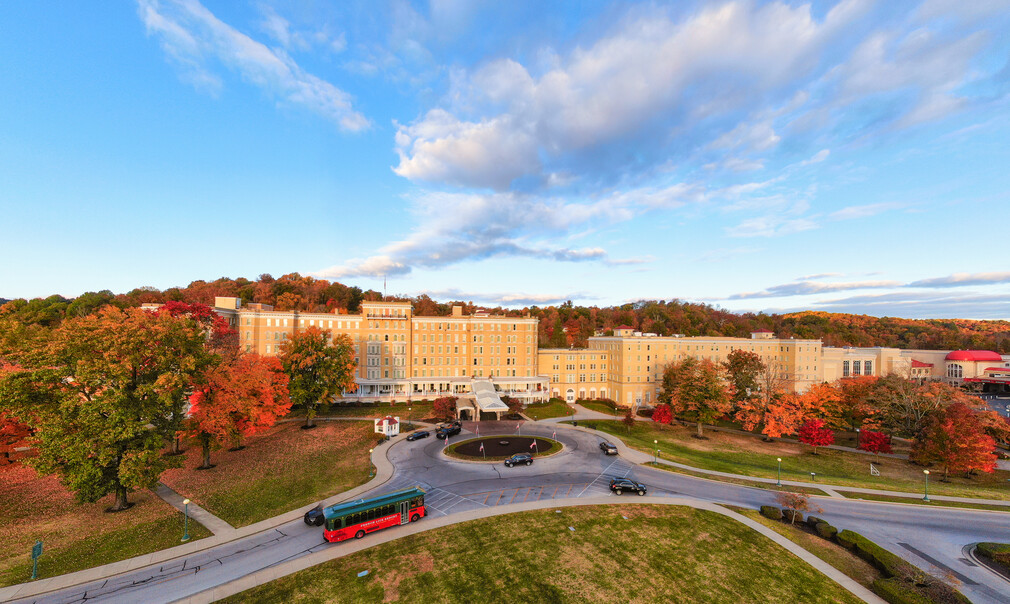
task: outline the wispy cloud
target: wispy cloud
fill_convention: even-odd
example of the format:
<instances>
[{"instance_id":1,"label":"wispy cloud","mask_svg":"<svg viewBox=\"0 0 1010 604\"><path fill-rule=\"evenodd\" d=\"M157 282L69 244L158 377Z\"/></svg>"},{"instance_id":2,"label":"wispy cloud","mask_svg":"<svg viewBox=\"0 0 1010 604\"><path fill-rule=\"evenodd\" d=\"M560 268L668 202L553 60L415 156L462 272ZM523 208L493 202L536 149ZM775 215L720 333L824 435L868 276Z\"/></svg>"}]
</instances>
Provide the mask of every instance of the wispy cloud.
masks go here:
<instances>
[{"instance_id":1,"label":"wispy cloud","mask_svg":"<svg viewBox=\"0 0 1010 604\"><path fill-rule=\"evenodd\" d=\"M575 292L567 294L537 294L510 292L506 293L498 292L469 292L456 289L446 289L442 290L429 290L418 292L417 296L423 294L438 300L454 300L472 302L490 306L499 306L511 308L519 308L531 306L557 305L569 300L594 300L598 298L583 292Z\"/></svg>"},{"instance_id":2,"label":"wispy cloud","mask_svg":"<svg viewBox=\"0 0 1010 604\"><path fill-rule=\"evenodd\" d=\"M833 220L846 220L870 217L891 210L905 208L906 204L894 202L880 203L854 206L850 206L834 212L827 216Z\"/></svg>"},{"instance_id":3,"label":"wispy cloud","mask_svg":"<svg viewBox=\"0 0 1010 604\"><path fill-rule=\"evenodd\" d=\"M906 287L921 287L942 288L959 287L980 285L1005 284L1010 283L1010 272L988 272L986 273L957 273L943 277L920 280L909 283Z\"/></svg>"},{"instance_id":4,"label":"wispy cloud","mask_svg":"<svg viewBox=\"0 0 1010 604\"><path fill-rule=\"evenodd\" d=\"M213 72L212 63L217 61L240 74L243 79L291 105L303 107L331 121L346 131L360 131L370 126L366 117L353 108L350 95L327 81L305 71L285 52L270 48L223 22L196 0L138 0L139 13L149 33L157 37L168 56L182 71L182 77L200 88L216 92L223 86L221 79ZM274 22L275 34L284 37L282 23Z\"/></svg>"},{"instance_id":5,"label":"wispy cloud","mask_svg":"<svg viewBox=\"0 0 1010 604\"><path fill-rule=\"evenodd\" d=\"M888 288L900 286L901 282L891 281L876 281L829 283L809 281L798 281L791 283L778 285L770 287L760 292L742 293L729 296L727 300L736 300L756 298L767 298L810 295L841 291L861 289L875 289Z\"/></svg>"}]
</instances>

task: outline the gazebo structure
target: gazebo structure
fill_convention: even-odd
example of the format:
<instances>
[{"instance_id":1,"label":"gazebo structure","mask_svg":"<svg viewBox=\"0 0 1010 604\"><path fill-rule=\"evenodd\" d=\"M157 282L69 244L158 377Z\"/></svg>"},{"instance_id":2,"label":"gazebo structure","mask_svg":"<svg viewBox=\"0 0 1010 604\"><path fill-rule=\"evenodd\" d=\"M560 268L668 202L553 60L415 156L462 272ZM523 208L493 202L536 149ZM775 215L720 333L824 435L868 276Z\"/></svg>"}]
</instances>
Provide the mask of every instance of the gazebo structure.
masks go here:
<instances>
[{"instance_id":1,"label":"gazebo structure","mask_svg":"<svg viewBox=\"0 0 1010 604\"><path fill-rule=\"evenodd\" d=\"M458 419L470 419L480 421L480 412L489 413L494 413L500 421L502 414L509 412L509 408L501 399L492 383L488 380L473 379L472 384L472 397L462 397L457 400L457 406L456 415Z\"/></svg>"}]
</instances>

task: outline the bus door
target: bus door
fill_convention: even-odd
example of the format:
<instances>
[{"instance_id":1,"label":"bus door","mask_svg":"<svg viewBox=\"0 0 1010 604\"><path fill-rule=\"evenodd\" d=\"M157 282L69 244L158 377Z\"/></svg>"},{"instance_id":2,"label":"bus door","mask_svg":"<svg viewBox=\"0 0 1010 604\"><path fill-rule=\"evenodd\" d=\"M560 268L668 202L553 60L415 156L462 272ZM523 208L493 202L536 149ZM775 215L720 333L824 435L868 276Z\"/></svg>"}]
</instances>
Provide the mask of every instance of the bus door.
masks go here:
<instances>
[{"instance_id":1,"label":"bus door","mask_svg":"<svg viewBox=\"0 0 1010 604\"><path fill-rule=\"evenodd\" d=\"M404 501L399 503L400 509L400 524L409 524L409 501Z\"/></svg>"}]
</instances>

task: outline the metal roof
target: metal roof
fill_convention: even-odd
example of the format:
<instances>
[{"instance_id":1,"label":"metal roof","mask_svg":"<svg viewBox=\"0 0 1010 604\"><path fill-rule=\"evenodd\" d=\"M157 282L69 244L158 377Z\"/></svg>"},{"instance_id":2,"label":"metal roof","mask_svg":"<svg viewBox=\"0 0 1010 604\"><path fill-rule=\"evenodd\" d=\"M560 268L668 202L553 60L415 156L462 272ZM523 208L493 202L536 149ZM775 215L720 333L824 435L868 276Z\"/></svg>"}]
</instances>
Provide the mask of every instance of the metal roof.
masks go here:
<instances>
[{"instance_id":1,"label":"metal roof","mask_svg":"<svg viewBox=\"0 0 1010 604\"><path fill-rule=\"evenodd\" d=\"M408 499L419 496L423 496L426 493L419 487L412 488L398 491L384 495L367 499L362 499L336 504L328 507L323 510L325 519L344 516L348 514L370 509L374 507L391 504L401 500Z\"/></svg>"},{"instance_id":2,"label":"metal roof","mask_svg":"<svg viewBox=\"0 0 1010 604\"><path fill-rule=\"evenodd\" d=\"M473 380L472 387L476 402L481 411L488 412L507 411L508 407L501 399L490 381L484 380Z\"/></svg>"}]
</instances>

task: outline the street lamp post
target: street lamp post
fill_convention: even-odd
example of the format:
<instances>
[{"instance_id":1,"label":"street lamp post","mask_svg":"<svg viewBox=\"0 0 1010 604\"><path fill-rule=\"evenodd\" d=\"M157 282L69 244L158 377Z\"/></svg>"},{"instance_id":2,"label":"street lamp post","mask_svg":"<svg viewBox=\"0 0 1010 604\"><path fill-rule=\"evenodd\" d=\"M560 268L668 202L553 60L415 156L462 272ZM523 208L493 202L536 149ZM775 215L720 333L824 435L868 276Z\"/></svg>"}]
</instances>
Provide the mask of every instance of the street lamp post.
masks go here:
<instances>
[{"instance_id":1,"label":"street lamp post","mask_svg":"<svg viewBox=\"0 0 1010 604\"><path fill-rule=\"evenodd\" d=\"M370 466L370 472L369 476L371 479L374 475L374 467L371 463L371 456L373 452L373 449L369 448Z\"/></svg>"},{"instance_id":2,"label":"street lamp post","mask_svg":"<svg viewBox=\"0 0 1010 604\"><path fill-rule=\"evenodd\" d=\"M413 428L411 420L411 411L412 407L408 406L408 426L410 426L409 430Z\"/></svg>"},{"instance_id":3,"label":"street lamp post","mask_svg":"<svg viewBox=\"0 0 1010 604\"><path fill-rule=\"evenodd\" d=\"M781 480L781 458L777 458L777 465L778 463L777 472L777 481L776 485L779 487L783 486L782 485Z\"/></svg>"},{"instance_id":4,"label":"street lamp post","mask_svg":"<svg viewBox=\"0 0 1010 604\"><path fill-rule=\"evenodd\" d=\"M930 471L928 470L922 470L925 476L925 480L924 493L923 501L929 502L930 500L928 496L928 482Z\"/></svg>"},{"instance_id":5,"label":"street lamp post","mask_svg":"<svg viewBox=\"0 0 1010 604\"><path fill-rule=\"evenodd\" d=\"M658 440L654 439L654 443L656 452L654 458L654 463L658 463L658 451L659 453L658 446Z\"/></svg>"},{"instance_id":6,"label":"street lamp post","mask_svg":"<svg viewBox=\"0 0 1010 604\"><path fill-rule=\"evenodd\" d=\"M184 523L184 534L181 541L184 542L189 541L190 537L188 533L188 506L190 503L190 499L187 498L183 500L184 508L184 516L185 514Z\"/></svg>"}]
</instances>

